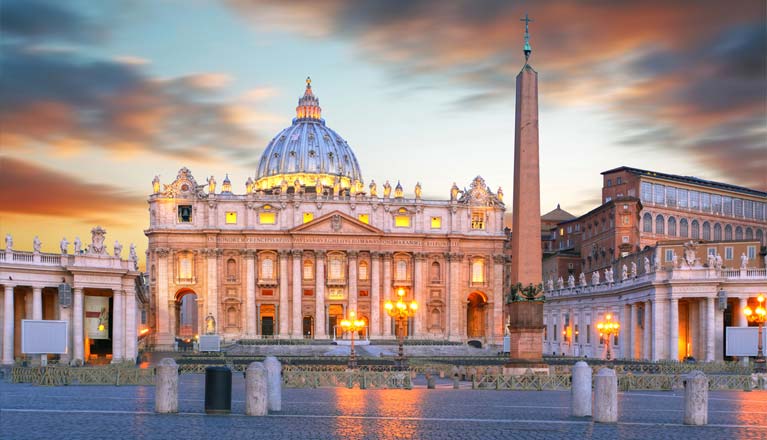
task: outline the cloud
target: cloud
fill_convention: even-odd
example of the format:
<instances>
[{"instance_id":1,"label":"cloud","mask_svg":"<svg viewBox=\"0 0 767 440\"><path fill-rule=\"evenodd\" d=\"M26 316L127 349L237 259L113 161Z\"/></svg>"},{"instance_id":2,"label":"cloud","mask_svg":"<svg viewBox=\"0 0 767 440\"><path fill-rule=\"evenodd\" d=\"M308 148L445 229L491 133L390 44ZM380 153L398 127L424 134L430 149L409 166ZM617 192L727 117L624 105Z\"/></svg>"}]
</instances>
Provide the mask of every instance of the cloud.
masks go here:
<instances>
[{"instance_id":1,"label":"cloud","mask_svg":"<svg viewBox=\"0 0 767 440\"><path fill-rule=\"evenodd\" d=\"M751 121L745 131L763 133L767 94L765 58L767 35L765 2L749 0L721 1L676 2L654 1L635 2L623 1L608 2L545 0L540 1L464 0L447 2L435 0L409 0L382 2L374 0L334 0L318 14L316 2L308 0L287 2L231 0L227 3L241 16L260 25L268 16L272 25L314 37L317 33L353 42L361 58L387 67L393 82L402 83L402 77L434 79L466 93L449 108L453 111L472 110L508 100L513 94L513 79L522 64L522 25L519 20L528 10L535 21L531 25L532 63L541 74L542 105L597 105L609 113L627 135L615 140L618 148L636 148L642 141L655 141L645 148L677 148L720 175L736 166L728 165L767 147L767 138L742 137L741 132L729 130L734 121ZM759 172L741 161L741 171L727 176L729 180L767 189ZM709 148L711 132L728 145L730 158L722 163L725 154Z\"/></svg>"},{"instance_id":2,"label":"cloud","mask_svg":"<svg viewBox=\"0 0 767 440\"><path fill-rule=\"evenodd\" d=\"M18 39L36 40L41 38L54 39L72 42L85 42L104 37L107 31L101 26L63 7L57 3L34 0L5 0L0 15L0 27L5 35Z\"/></svg>"},{"instance_id":3,"label":"cloud","mask_svg":"<svg viewBox=\"0 0 767 440\"><path fill-rule=\"evenodd\" d=\"M128 212L144 211L146 207L146 201L144 197L133 194L115 186L89 183L77 177L40 166L30 162L8 157L0 157L0 187L14 189L0 192L0 212L15 214L29 214L80 219L86 217L96 217L102 219L106 217L117 217Z\"/></svg>"}]
</instances>

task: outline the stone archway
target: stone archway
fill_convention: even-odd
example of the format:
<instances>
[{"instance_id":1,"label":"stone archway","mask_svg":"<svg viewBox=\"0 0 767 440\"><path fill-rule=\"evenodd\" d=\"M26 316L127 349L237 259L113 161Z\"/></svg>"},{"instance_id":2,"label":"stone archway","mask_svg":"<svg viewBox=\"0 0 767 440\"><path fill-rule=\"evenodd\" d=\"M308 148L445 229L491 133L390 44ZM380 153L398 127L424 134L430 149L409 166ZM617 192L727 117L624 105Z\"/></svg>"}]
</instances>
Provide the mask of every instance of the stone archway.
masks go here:
<instances>
[{"instance_id":1,"label":"stone archway","mask_svg":"<svg viewBox=\"0 0 767 440\"><path fill-rule=\"evenodd\" d=\"M467 324L466 333L468 338L485 338L485 328L486 314L487 298L484 293L477 291L470 293L467 299Z\"/></svg>"},{"instance_id":2,"label":"stone archway","mask_svg":"<svg viewBox=\"0 0 767 440\"><path fill-rule=\"evenodd\" d=\"M176 315L175 336L184 339L191 339L200 332L198 298L198 296L194 290L186 288L178 291L175 296L177 311Z\"/></svg>"}]
</instances>

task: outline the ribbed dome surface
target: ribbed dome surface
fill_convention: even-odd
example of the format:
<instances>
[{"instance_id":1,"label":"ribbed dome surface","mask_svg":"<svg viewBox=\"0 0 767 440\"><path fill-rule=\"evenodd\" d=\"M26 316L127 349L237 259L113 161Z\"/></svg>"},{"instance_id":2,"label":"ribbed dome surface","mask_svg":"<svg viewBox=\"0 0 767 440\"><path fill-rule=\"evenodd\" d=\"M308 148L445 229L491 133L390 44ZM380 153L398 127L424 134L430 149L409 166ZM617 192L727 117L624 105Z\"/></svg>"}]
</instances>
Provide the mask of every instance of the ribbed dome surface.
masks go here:
<instances>
[{"instance_id":1,"label":"ribbed dome surface","mask_svg":"<svg viewBox=\"0 0 767 440\"><path fill-rule=\"evenodd\" d=\"M284 179L291 187L297 179L302 186L314 186L318 179L326 186L332 186L337 177L342 188L348 188L356 182L362 183L362 176L357 159L346 141L337 133L325 125L325 121L320 116L319 100L313 95L309 78L304 96L300 98L296 116L291 126L284 129L273 138L260 158L256 176L256 188L267 190L279 186Z\"/></svg>"}]
</instances>

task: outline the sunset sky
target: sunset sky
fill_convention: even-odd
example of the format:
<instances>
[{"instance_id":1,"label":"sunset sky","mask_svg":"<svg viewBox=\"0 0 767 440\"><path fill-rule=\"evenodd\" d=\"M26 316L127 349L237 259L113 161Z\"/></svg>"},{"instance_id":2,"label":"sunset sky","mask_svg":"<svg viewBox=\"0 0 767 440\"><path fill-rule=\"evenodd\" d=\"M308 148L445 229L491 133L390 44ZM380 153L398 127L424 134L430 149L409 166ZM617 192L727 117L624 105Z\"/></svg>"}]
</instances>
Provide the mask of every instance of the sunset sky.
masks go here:
<instances>
[{"instance_id":1,"label":"sunset sky","mask_svg":"<svg viewBox=\"0 0 767 440\"><path fill-rule=\"evenodd\" d=\"M108 230L107 241L135 242L142 257L147 243L142 231L148 226L147 198L154 175L169 184L183 165L191 169L199 183L212 174L221 183L226 172L240 194L269 139L290 123L306 77L311 75L327 124L345 138L356 153L366 182L401 181L408 194L419 180L426 198L447 198L453 181L463 188L478 174L494 189L501 185L510 200L513 178L514 78L522 65L523 24L518 18L531 15L532 64L539 73L541 177L541 206L545 213L558 204L577 215L599 204L602 171L623 165L716 180L767 190L767 39L765 1L503 1L461 0L197 1L193 0L77 1L1 0L0 5L0 235L13 234L16 249L31 249L34 235L40 235L44 251L56 251L62 237L90 242L90 228L98 224Z\"/></svg>"}]
</instances>

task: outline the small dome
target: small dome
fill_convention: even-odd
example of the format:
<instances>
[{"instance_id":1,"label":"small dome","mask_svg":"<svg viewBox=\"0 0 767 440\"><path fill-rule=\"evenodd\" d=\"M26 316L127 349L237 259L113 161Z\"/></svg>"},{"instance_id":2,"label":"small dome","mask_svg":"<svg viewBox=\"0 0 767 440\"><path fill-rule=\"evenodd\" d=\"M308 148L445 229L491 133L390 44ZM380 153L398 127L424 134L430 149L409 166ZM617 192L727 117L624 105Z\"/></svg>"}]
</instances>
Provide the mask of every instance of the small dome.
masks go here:
<instances>
[{"instance_id":1,"label":"small dome","mask_svg":"<svg viewBox=\"0 0 767 440\"><path fill-rule=\"evenodd\" d=\"M319 180L323 186L332 187L338 178L341 189L347 189L355 185L360 186L363 179L356 157L347 142L334 131L325 125L325 121L321 117L321 111L318 98L312 94L311 78L307 78L305 94L301 97L291 126L286 128L276 135L268 145L261 157L257 168L255 188L268 191L280 186L284 179L291 187L297 179L302 187L313 190Z\"/></svg>"}]
</instances>

